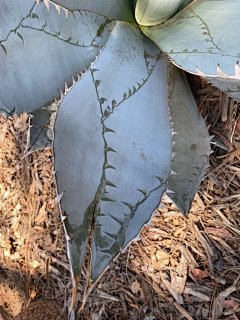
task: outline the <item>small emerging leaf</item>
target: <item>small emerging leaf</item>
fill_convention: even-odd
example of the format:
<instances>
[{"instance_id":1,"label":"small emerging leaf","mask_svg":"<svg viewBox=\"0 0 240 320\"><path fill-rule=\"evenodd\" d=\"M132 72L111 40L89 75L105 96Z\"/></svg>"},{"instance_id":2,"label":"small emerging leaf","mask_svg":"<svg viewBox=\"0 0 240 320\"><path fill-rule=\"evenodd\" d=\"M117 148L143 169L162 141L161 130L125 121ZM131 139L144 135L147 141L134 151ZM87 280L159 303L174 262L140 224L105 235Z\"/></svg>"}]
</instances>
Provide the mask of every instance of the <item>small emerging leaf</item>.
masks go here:
<instances>
[{"instance_id":1,"label":"small emerging leaf","mask_svg":"<svg viewBox=\"0 0 240 320\"><path fill-rule=\"evenodd\" d=\"M151 26L158 25L164 22L169 18L174 15L174 13L178 10L180 6L183 2L183 0L151 0L145 1L147 0L137 0L137 2L135 12L137 22L141 25L146 26Z\"/></svg>"}]
</instances>

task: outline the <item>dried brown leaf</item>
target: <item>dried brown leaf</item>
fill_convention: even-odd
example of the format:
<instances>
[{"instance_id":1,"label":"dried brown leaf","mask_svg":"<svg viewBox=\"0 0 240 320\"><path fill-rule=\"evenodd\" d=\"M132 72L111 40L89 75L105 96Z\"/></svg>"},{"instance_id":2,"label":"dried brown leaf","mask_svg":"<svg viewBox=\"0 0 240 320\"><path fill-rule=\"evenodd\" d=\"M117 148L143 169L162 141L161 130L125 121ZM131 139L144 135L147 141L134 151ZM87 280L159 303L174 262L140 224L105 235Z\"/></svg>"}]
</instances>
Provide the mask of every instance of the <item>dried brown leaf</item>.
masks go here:
<instances>
[{"instance_id":1,"label":"dried brown leaf","mask_svg":"<svg viewBox=\"0 0 240 320\"><path fill-rule=\"evenodd\" d=\"M47 217L47 213L46 208L47 202L44 202L42 206L39 210L38 214L36 218L36 224L40 224L46 221Z\"/></svg>"},{"instance_id":2,"label":"dried brown leaf","mask_svg":"<svg viewBox=\"0 0 240 320\"><path fill-rule=\"evenodd\" d=\"M210 276L210 273L208 269L201 270L201 269L196 268L192 270L191 268L190 270L195 278L201 282L206 278Z\"/></svg>"},{"instance_id":3,"label":"dried brown leaf","mask_svg":"<svg viewBox=\"0 0 240 320\"><path fill-rule=\"evenodd\" d=\"M234 307L239 305L237 302L231 299L232 300L224 300L222 304L223 308L234 308Z\"/></svg>"},{"instance_id":4,"label":"dried brown leaf","mask_svg":"<svg viewBox=\"0 0 240 320\"><path fill-rule=\"evenodd\" d=\"M141 289L140 283L136 280L131 284L131 291L134 293L132 294L137 294Z\"/></svg>"},{"instance_id":5,"label":"dried brown leaf","mask_svg":"<svg viewBox=\"0 0 240 320\"><path fill-rule=\"evenodd\" d=\"M226 229L211 227L206 227L205 229L207 233L208 233L224 237L232 237L231 233Z\"/></svg>"}]
</instances>

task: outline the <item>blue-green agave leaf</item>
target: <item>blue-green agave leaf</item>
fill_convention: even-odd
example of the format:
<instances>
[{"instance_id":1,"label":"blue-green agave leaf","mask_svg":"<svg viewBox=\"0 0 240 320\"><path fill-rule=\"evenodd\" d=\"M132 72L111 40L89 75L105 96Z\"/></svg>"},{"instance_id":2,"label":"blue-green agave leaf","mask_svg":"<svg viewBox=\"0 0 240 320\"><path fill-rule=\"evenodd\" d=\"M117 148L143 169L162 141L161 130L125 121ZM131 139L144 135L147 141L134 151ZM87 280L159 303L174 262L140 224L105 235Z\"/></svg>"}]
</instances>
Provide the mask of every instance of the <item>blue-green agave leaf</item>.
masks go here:
<instances>
[{"instance_id":1,"label":"blue-green agave leaf","mask_svg":"<svg viewBox=\"0 0 240 320\"><path fill-rule=\"evenodd\" d=\"M30 116L30 125L28 131L28 138L26 150L27 154L37 150L40 150L52 146L53 136L53 129L57 108L55 102L49 106L43 109L39 109L33 112Z\"/></svg>"},{"instance_id":2,"label":"blue-green agave leaf","mask_svg":"<svg viewBox=\"0 0 240 320\"><path fill-rule=\"evenodd\" d=\"M53 0L52 2L65 8L71 10L83 10L87 11L107 17L118 20L126 21L131 22L135 22L133 11L133 0Z\"/></svg>"},{"instance_id":3,"label":"blue-green agave leaf","mask_svg":"<svg viewBox=\"0 0 240 320\"><path fill-rule=\"evenodd\" d=\"M0 43L9 37L10 33L15 33L16 30L21 22L26 16L30 14L32 10L35 5L35 0L25 0L17 1L13 2L13 1L0 0L0 9L1 7L0 16Z\"/></svg>"},{"instance_id":4,"label":"blue-green agave leaf","mask_svg":"<svg viewBox=\"0 0 240 320\"><path fill-rule=\"evenodd\" d=\"M189 213L193 199L202 180L208 163L208 158L211 150L210 145L210 140L207 128L204 120L198 110L197 105L188 84L187 80L183 71L169 63L168 68L169 76L168 74L169 101L168 105L172 130L172 150L171 173L168 182L168 186L169 192L167 192L168 196L172 199L180 211L184 214Z\"/></svg>"},{"instance_id":5,"label":"blue-green agave leaf","mask_svg":"<svg viewBox=\"0 0 240 320\"><path fill-rule=\"evenodd\" d=\"M51 2L49 13L44 3L40 3L38 7L31 2L31 6L27 13L23 8L21 16L16 16L19 20L16 21L9 15L12 13L4 12L8 17L11 22L8 27L5 20L0 20L0 30L5 27L8 31L8 37L4 35L0 42L0 58L1 62L0 67L0 76L1 80L0 89L0 111L4 112L8 114L34 111L39 108L44 106L53 100L53 96L58 97L65 88L65 82L68 87L72 85L73 81L72 76L77 80L77 75L89 68L101 51L109 36L111 22L109 19L91 14L81 14L77 11L75 15L69 14L67 20L65 14L61 8L59 12ZM24 0L12 2L12 6L17 10L19 10L20 3L26 4ZM12 21L15 21L15 26L15 30ZM1 11L3 1L1 0Z\"/></svg>"},{"instance_id":6,"label":"blue-green agave leaf","mask_svg":"<svg viewBox=\"0 0 240 320\"><path fill-rule=\"evenodd\" d=\"M183 0L147 0L149 1L143 0L137 0L137 2L135 10L135 14L136 20L140 25L147 26L151 26L158 25L164 22L172 16L173 16L183 2Z\"/></svg>"},{"instance_id":7,"label":"blue-green agave leaf","mask_svg":"<svg viewBox=\"0 0 240 320\"><path fill-rule=\"evenodd\" d=\"M238 79L232 79L228 77L227 78L215 77L210 77L206 75L202 75L202 77L203 77L210 82L236 100L238 100L240 103L240 78ZM235 65L238 67L238 64Z\"/></svg>"},{"instance_id":8,"label":"blue-green agave leaf","mask_svg":"<svg viewBox=\"0 0 240 320\"><path fill-rule=\"evenodd\" d=\"M71 90L60 105L56 120L54 132L54 148L56 177L59 194L63 193L61 200L62 217L65 223L70 264L74 276L79 275L91 227L93 227L92 262L91 276L94 281L120 251L124 247L139 233L143 225L149 220L154 209L158 206L162 194L166 189L166 181L170 172L171 152L171 131L169 122L167 102L167 59L162 55L157 47L145 37L137 27L123 22L117 22L103 52L90 70Z\"/></svg>"},{"instance_id":9,"label":"blue-green agave leaf","mask_svg":"<svg viewBox=\"0 0 240 320\"><path fill-rule=\"evenodd\" d=\"M239 35L240 23L239 14L240 16L240 0L204 0L195 0L164 24L153 27L141 27L142 31L162 49L178 67L195 74L201 75L227 93L239 100L240 96L238 88L240 84L240 74L237 62L240 57Z\"/></svg>"}]
</instances>

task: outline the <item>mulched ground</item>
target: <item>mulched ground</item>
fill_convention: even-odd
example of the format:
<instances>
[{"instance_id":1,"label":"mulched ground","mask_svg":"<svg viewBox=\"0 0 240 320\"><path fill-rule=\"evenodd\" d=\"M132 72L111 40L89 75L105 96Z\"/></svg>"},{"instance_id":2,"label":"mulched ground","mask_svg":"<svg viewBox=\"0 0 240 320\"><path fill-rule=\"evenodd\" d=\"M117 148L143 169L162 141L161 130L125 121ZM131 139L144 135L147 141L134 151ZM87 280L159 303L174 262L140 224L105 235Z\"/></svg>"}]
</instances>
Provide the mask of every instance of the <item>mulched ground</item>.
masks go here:
<instances>
[{"instance_id":1,"label":"mulched ground","mask_svg":"<svg viewBox=\"0 0 240 320\"><path fill-rule=\"evenodd\" d=\"M218 90L195 77L190 77L192 88L200 109L208 124L210 133L220 146L214 146L206 176L200 187L188 217L183 217L166 196L162 200L163 208L156 210L156 216L152 218L153 225L144 228L141 234L141 240L131 244L126 253L118 257L99 281L87 292L85 309L77 316L77 311L82 302L87 270L87 260L83 269L77 297L77 304L71 319L109 320L114 319L152 320L157 319L240 319L240 219L240 114L239 105ZM0 307L0 319L9 319L10 315L19 320L67 319L66 311L70 305L72 292L71 279L68 267L65 238L60 220L52 174L53 162L51 149L35 152L23 158L29 122L27 115L11 117L6 122L0 117L0 300L0 304L8 313L8 317Z\"/></svg>"}]
</instances>

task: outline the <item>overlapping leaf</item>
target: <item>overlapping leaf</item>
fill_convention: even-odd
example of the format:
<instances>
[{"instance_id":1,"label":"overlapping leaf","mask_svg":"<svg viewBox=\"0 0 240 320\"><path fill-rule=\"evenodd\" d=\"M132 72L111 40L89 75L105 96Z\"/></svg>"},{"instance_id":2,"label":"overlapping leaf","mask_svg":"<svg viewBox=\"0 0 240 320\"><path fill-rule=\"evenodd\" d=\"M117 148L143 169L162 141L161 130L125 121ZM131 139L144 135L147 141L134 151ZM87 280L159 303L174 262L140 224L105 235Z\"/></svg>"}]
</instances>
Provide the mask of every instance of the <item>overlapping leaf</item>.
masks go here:
<instances>
[{"instance_id":1,"label":"overlapping leaf","mask_svg":"<svg viewBox=\"0 0 240 320\"><path fill-rule=\"evenodd\" d=\"M208 159L210 152L210 141L208 131L204 120L200 114L194 98L192 94L183 71L181 71L177 68L169 63L168 68L169 75L168 79L169 93L169 112L171 119L172 135L172 151L171 174L168 180L168 187L172 192L168 192L168 196L174 201L180 211L185 214L189 212L193 199L202 180L208 163Z\"/></svg>"},{"instance_id":2,"label":"overlapping leaf","mask_svg":"<svg viewBox=\"0 0 240 320\"><path fill-rule=\"evenodd\" d=\"M107 17L118 20L126 21L131 22L135 22L133 14L133 0L80 0L53 0L54 3L70 10L83 10L87 11Z\"/></svg>"},{"instance_id":3,"label":"overlapping leaf","mask_svg":"<svg viewBox=\"0 0 240 320\"><path fill-rule=\"evenodd\" d=\"M240 79L233 79L217 77L209 77L206 75L204 75L204 78L213 84L227 94L240 102Z\"/></svg>"},{"instance_id":4,"label":"overlapping leaf","mask_svg":"<svg viewBox=\"0 0 240 320\"><path fill-rule=\"evenodd\" d=\"M15 29L17 32L17 27L19 26L23 19L25 19L28 14L30 14L35 5L35 0L24 0L18 1L14 3L13 1L6 1L0 0L0 9L1 7L0 16L0 42L2 46L5 44L1 43L8 38L10 34L15 32Z\"/></svg>"},{"instance_id":5,"label":"overlapping leaf","mask_svg":"<svg viewBox=\"0 0 240 320\"><path fill-rule=\"evenodd\" d=\"M57 109L56 105L54 103L49 106L43 109L39 109L33 112L30 117L30 124L28 134L28 139L27 144L26 153L30 153L34 151L43 149L52 146L53 136L53 128L55 120Z\"/></svg>"},{"instance_id":6,"label":"overlapping leaf","mask_svg":"<svg viewBox=\"0 0 240 320\"><path fill-rule=\"evenodd\" d=\"M65 13L61 8L60 15L54 4L50 4L50 9L48 13L44 3L40 3L38 7L31 2L31 6L25 4L26 1L23 0L12 3L12 7L20 13L14 14L8 25L6 19L0 20L0 29L8 30L8 36L4 35L0 40L0 57L1 61L0 68L0 76L1 80L0 93L0 110L8 114L33 111L45 105L53 100L53 96L57 97L60 96L60 89L64 90L66 80L67 85L71 86L73 81L72 76L77 78L77 73L85 72L85 68L89 68L91 64L95 59L108 39L111 22L107 19L91 14L85 14L81 16L79 12L75 13L75 18L71 13L66 20ZM5 1L0 0L0 7L4 9L7 15ZM20 5L29 9L27 13L25 9L20 9Z\"/></svg>"},{"instance_id":7,"label":"overlapping leaf","mask_svg":"<svg viewBox=\"0 0 240 320\"><path fill-rule=\"evenodd\" d=\"M240 0L220 0L216 1L208 0L196 0L191 3L184 9L164 24L153 27L141 27L142 31L160 47L173 61L179 67L192 73L203 75L211 82L218 86L222 90L228 93L240 101L240 96L238 88L240 84L239 68L235 68L236 64L240 57L239 36L240 22L239 18L240 12ZM226 79L230 76L236 76L236 80ZM214 78L210 75L217 76L219 78ZM197 72L197 67L200 72Z\"/></svg>"},{"instance_id":8,"label":"overlapping leaf","mask_svg":"<svg viewBox=\"0 0 240 320\"><path fill-rule=\"evenodd\" d=\"M0 26L0 111L8 114L32 111L32 124L36 124L29 141L32 148L44 146L49 140L46 123L49 119L48 109L36 110L47 104L78 80L76 84L61 103L56 122L54 147L56 178L61 201L62 217L67 237L69 259L73 276L79 275L89 237L92 233L92 259L91 276L94 281L123 247L127 246L150 218L167 186L176 193L168 193L183 213L188 212L194 195L204 173L209 152L209 142L205 126L183 75L174 67L168 67L167 59L152 42L144 36L136 25L133 15L136 0L77 0L31 1L21 0L10 4L0 0L1 13ZM240 72L235 59L239 56L236 37L240 0L196 1L189 5L190 0L163 1L148 1L138 0L136 9L137 21L144 24L159 24L174 14L179 8L187 7L163 25L141 28L150 38L166 51L175 64L191 72L196 72L197 65L202 76L213 74L217 67L215 63L220 63L223 70L230 75L234 65L237 79ZM229 79L218 67L219 77L210 79L226 91L239 96L239 83L234 79ZM169 109L173 128L179 135L171 134L168 110L168 90L169 94ZM221 8L221 19L216 16L216 2ZM92 67L92 63L99 54L106 43L106 48ZM104 16L129 22L114 22ZM234 22L229 28L229 14ZM98 14L84 13L80 10L90 11ZM80 80L81 71L86 75Z\"/></svg>"},{"instance_id":9,"label":"overlapping leaf","mask_svg":"<svg viewBox=\"0 0 240 320\"><path fill-rule=\"evenodd\" d=\"M94 226L92 257L92 279L96 279L109 263L119 252L121 247L126 246L139 232L142 227L149 219L153 211L159 204L162 192L166 189L166 182L170 169L171 143L171 133L168 119L167 96L167 59L160 55L158 48L144 37L138 28L118 21L113 31L106 47L93 67L67 95L60 106L56 121L54 146L56 175L59 193L64 192L61 202L62 213L65 222L69 251L69 257L74 275L79 274L91 226Z\"/></svg>"}]
</instances>

